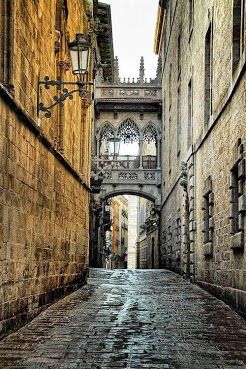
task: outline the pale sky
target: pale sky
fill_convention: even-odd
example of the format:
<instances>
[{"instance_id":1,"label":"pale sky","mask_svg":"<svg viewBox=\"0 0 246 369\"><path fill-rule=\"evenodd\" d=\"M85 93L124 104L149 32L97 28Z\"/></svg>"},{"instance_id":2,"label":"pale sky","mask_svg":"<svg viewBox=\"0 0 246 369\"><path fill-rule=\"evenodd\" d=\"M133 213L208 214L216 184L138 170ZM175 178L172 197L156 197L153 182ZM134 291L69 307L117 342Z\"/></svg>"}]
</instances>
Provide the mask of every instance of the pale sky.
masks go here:
<instances>
[{"instance_id":1,"label":"pale sky","mask_svg":"<svg viewBox=\"0 0 246 369\"><path fill-rule=\"evenodd\" d=\"M111 5L111 12L113 28L114 50L114 55L119 57L120 77L133 78L131 77L137 78L139 74L140 57L144 55L145 65L145 77L150 78L155 78L157 62L157 57L154 53L154 36L158 5L159 0L102 0L102 2L107 3Z\"/></svg>"}]
</instances>

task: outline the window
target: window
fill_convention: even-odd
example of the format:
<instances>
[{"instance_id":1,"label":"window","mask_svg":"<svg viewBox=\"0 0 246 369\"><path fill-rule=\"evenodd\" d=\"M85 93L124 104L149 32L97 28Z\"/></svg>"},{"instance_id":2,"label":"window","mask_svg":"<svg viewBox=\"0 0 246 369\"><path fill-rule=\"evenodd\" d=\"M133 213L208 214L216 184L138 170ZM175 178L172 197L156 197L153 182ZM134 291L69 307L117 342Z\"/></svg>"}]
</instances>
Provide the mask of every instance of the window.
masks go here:
<instances>
[{"instance_id":1,"label":"window","mask_svg":"<svg viewBox=\"0 0 246 369\"><path fill-rule=\"evenodd\" d=\"M172 23L173 13L173 1L169 1L169 24L170 34L171 32Z\"/></svg>"},{"instance_id":2,"label":"window","mask_svg":"<svg viewBox=\"0 0 246 369\"><path fill-rule=\"evenodd\" d=\"M236 163L231 170L231 187L230 185L231 193L231 220L232 218L231 227L231 234L236 234L239 230L239 195L238 176L238 166Z\"/></svg>"},{"instance_id":3,"label":"window","mask_svg":"<svg viewBox=\"0 0 246 369\"><path fill-rule=\"evenodd\" d=\"M168 226L168 251L167 249L168 255L168 260L169 266L172 266L172 263L173 259L172 261L173 251L173 246L172 242L173 244L172 235L172 227L170 226Z\"/></svg>"},{"instance_id":4,"label":"window","mask_svg":"<svg viewBox=\"0 0 246 369\"><path fill-rule=\"evenodd\" d=\"M63 32L64 30L64 22L68 21L67 20L68 14L68 9L67 0L57 0L56 3L56 10L55 27L57 31Z\"/></svg>"},{"instance_id":5,"label":"window","mask_svg":"<svg viewBox=\"0 0 246 369\"><path fill-rule=\"evenodd\" d=\"M213 211L214 201L214 195L212 191L212 180L210 175L206 180L204 184L204 188L203 193L204 191L203 200L203 217L204 223L203 227L204 239L204 253L205 257L208 257L213 255L213 250L212 245L213 241L214 225Z\"/></svg>"},{"instance_id":6,"label":"window","mask_svg":"<svg viewBox=\"0 0 246 369\"><path fill-rule=\"evenodd\" d=\"M178 72L178 79L180 78L181 70L181 35L179 35L178 40L177 58Z\"/></svg>"},{"instance_id":7,"label":"window","mask_svg":"<svg viewBox=\"0 0 246 369\"><path fill-rule=\"evenodd\" d=\"M234 147L234 164L231 170L231 180L230 185L231 197L230 218L232 241L232 249L242 249L244 244L245 218L245 207L246 201L245 186L245 182L246 168L244 154L244 146L240 138L236 143Z\"/></svg>"},{"instance_id":8,"label":"window","mask_svg":"<svg viewBox=\"0 0 246 369\"><path fill-rule=\"evenodd\" d=\"M209 241L209 195L208 193L204 195L204 228L204 243L208 243Z\"/></svg>"},{"instance_id":9,"label":"window","mask_svg":"<svg viewBox=\"0 0 246 369\"><path fill-rule=\"evenodd\" d=\"M169 109L171 109L172 101L172 64L170 64L169 75Z\"/></svg>"},{"instance_id":10,"label":"window","mask_svg":"<svg viewBox=\"0 0 246 369\"><path fill-rule=\"evenodd\" d=\"M166 54L167 48L167 38L168 40L167 35L167 29L165 28L163 32L164 32L164 56ZM163 59L164 61L164 58Z\"/></svg>"},{"instance_id":11,"label":"window","mask_svg":"<svg viewBox=\"0 0 246 369\"><path fill-rule=\"evenodd\" d=\"M189 30L190 34L193 28L194 20L194 0L189 0Z\"/></svg>"},{"instance_id":12,"label":"window","mask_svg":"<svg viewBox=\"0 0 246 369\"><path fill-rule=\"evenodd\" d=\"M240 58L244 50L244 27L245 5L245 0L234 0L233 3L233 33L232 31L233 37L232 58L232 72L234 73L239 63Z\"/></svg>"},{"instance_id":13,"label":"window","mask_svg":"<svg viewBox=\"0 0 246 369\"><path fill-rule=\"evenodd\" d=\"M212 59L213 55L212 50L212 26L211 23L206 34L205 41L205 86L204 107L204 123L207 124L209 123L209 120L212 113L212 73Z\"/></svg>"},{"instance_id":14,"label":"window","mask_svg":"<svg viewBox=\"0 0 246 369\"><path fill-rule=\"evenodd\" d=\"M166 124L166 102L165 97L163 99L163 113L162 111L163 117L163 121L162 119L163 125L163 139L165 142L166 136L165 138ZM163 95L165 96L165 92L164 90Z\"/></svg>"},{"instance_id":15,"label":"window","mask_svg":"<svg viewBox=\"0 0 246 369\"><path fill-rule=\"evenodd\" d=\"M6 87L11 87L12 83L12 48L13 26L13 0L1 0L0 5L0 20L1 18L0 26L0 82L6 85Z\"/></svg>"},{"instance_id":16,"label":"window","mask_svg":"<svg viewBox=\"0 0 246 369\"><path fill-rule=\"evenodd\" d=\"M179 86L177 93L177 154L178 156L180 152L181 136L181 104L180 100L181 100L180 88Z\"/></svg>"},{"instance_id":17,"label":"window","mask_svg":"<svg viewBox=\"0 0 246 369\"><path fill-rule=\"evenodd\" d=\"M171 173L171 117L169 114L169 127L168 142L169 153L168 157L169 169L169 173Z\"/></svg>"},{"instance_id":18,"label":"window","mask_svg":"<svg viewBox=\"0 0 246 369\"><path fill-rule=\"evenodd\" d=\"M179 218L177 219L176 220L176 262L180 262L181 243L181 219Z\"/></svg>"},{"instance_id":19,"label":"window","mask_svg":"<svg viewBox=\"0 0 246 369\"><path fill-rule=\"evenodd\" d=\"M188 149L192 143L193 125L193 92L192 79L190 79L188 86L188 131L187 133Z\"/></svg>"},{"instance_id":20,"label":"window","mask_svg":"<svg viewBox=\"0 0 246 369\"><path fill-rule=\"evenodd\" d=\"M55 24L56 38L55 43L56 65L56 79L63 80L65 72L69 67L68 63L64 62L67 58L68 51L67 46L68 39L67 38L67 21L68 13L67 0L56 0ZM62 105L57 108L57 116L55 128L55 144L56 148L62 152L64 148L64 109ZM57 89L57 93L58 97L61 93L61 90Z\"/></svg>"},{"instance_id":21,"label":"window","mask_svg":"<svg viewBox=\"0 0 246 369\"><path fill-rule=\"evenodd\" d=\"M241 53L243 53L245 49L245 0L243 0L242 3L242 13L241 22L242 26L241 33L241 41L242 39L241 46Z\"/></svg>"}]
</instances>

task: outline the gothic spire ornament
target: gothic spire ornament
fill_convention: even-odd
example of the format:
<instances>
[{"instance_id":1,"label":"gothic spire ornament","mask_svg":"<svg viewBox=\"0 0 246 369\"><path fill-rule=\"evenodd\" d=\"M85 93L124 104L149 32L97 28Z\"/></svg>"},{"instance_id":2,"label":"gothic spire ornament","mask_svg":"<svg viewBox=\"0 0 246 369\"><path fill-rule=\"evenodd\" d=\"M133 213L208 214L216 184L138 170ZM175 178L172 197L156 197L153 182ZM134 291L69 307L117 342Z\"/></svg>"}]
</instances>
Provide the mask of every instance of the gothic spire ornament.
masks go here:
<instances>
[{"instance_id":1,"label":"gothic spire ornament","mask_svg":"<svg viewBox=\"0 0 246 369\"><path fill-rule=\"evenodd\" d=\"M116 56L114 60L114 82L117 83L119 82L119 60L117 56Z\"/></svg>"},{"instance_id":2,"label":"gothic spire ornament","mask_svg":"<svg viewBox=\"0 0 246 369\"><path fill-rule=\"evenodd\" d=\"M141 56L140 63L139 73L139 77L140 83L144 83L145 70L144 65L144 58L145 57Z\"/></svg>"}]
</instances>

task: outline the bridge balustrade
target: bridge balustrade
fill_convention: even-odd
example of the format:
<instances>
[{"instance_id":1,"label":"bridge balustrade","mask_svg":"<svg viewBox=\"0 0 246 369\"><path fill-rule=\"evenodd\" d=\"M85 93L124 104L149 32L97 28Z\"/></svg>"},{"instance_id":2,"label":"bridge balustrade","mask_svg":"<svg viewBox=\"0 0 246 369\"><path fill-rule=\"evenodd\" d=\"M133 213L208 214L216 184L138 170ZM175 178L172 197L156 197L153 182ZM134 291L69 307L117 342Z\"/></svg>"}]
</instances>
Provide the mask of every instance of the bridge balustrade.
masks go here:
<instances>
[{"instance_id":1,"label":"bridge balustrade","mask_svg":"<svg viewBox=\"0 0 246 369\"><path fill-rule=\"evenodd\" d=\"M152 155L148 155L142 156L142 164L141 166L140 160L140 156L124 155L120 155L115 158L115 159L111 156L106 155L108 156L101 157L99 158L98 163L98 168L107 170L110 166L113 170L113 168L122 169L156 169L157 167L157 157Z\"/></svg>"}]
</instances>

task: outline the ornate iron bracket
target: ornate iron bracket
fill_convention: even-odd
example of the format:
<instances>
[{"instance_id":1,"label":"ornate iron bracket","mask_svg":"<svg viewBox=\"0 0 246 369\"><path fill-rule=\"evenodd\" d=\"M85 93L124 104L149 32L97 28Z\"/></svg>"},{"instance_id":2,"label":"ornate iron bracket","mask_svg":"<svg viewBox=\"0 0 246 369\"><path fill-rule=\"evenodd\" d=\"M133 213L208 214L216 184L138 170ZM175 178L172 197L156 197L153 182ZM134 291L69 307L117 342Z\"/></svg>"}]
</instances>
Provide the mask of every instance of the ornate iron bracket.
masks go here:
<instances>
[{"instance_id":1,"label":"ornate iron bracket","mask_svg":"<svg viewBox=\"0 0 246 369\"><path fill-rule=\"evenodd\" d=\"M92 100L92 96L90 91L85 90L84 87L88 85L93 85L93 82L85 82L81 81L75 82L63 82L60 80L50 80L48 76L45 76L44 81L39 81L38 84L38 92L41 84L42 85L43 85L46 90L50 89L50 87L56 86L57 90L62 92L58 95L60 96L56 95L52 98L54 102L48 106L45 106L43 102L39 102L39 95L38 98L38 112L41 111L45 112L45 117L50 119L51 115L51 109L57 105L62 106L64 106L64 102L68 97L69 101L73 99L73 94L77 92L78 92L80 97L87 100ZM69 91L67 88L63 88L61 87L65 85L68 85L77 86L77 88Z\"/></svg>"}]
</instances>

